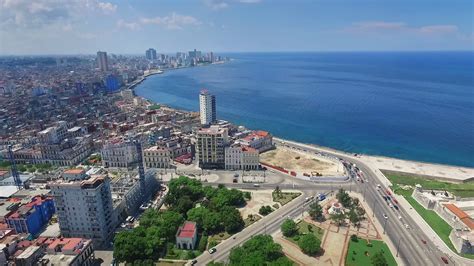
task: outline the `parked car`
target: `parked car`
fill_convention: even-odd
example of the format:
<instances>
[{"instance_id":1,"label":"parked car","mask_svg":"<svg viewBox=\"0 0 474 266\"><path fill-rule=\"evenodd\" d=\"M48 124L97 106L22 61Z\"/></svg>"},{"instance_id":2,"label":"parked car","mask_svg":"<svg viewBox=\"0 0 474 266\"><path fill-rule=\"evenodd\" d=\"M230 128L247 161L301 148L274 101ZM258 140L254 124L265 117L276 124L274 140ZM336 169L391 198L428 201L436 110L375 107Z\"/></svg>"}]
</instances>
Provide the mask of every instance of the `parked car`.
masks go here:
<instances>
[{"instance_id":1,"label":"parked car","mask_svg":"<svg viewBox=\"0 0 474 266\"><path fill-rule=\"evenodd\" d=\"M191 265L193 265L197 264L197 260L192 260L191 263Z\"/></svg>"},{"instance_id":2,"label":"parked car","mask_svg":"<svg viewBox=\"0 0 474 266\"><path fill-rule=\"evenodd\" d=\"M216 252L217 251L215 247L212 248L208 250L209 254L212 254Z\"/></svg>"},{"instance_id":3,"label":"parked car","mask_svg":"<svg viewBox=\"0 0 474 266\"><path fill-rule=\"evenodd\" d=\"M446 264L450 264L448 262L448 259L445 257L441 257L442 261Z\"/></svg>"}]
</instances>

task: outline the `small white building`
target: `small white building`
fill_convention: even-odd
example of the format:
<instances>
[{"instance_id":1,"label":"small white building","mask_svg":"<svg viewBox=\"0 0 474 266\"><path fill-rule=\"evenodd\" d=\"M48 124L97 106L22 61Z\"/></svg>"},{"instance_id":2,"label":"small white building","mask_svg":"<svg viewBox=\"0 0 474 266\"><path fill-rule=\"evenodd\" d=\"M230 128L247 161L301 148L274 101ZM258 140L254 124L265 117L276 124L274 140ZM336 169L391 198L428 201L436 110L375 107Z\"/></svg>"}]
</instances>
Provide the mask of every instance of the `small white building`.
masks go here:
<instances>
[{"instance_id":1,"label":"small white building","mask_svg":"<svg viewBox=\"0 0 474 266\"><path fill-rule=\"evenodd\" d=\"M183 225L179 227L177 232L176 235L176 244L179 249L195 249L197 242L197 227L195 222L186 221Z\"/></svg>"},{"instance_id":2,"label":"small white building","mask_svg":"<svg viewBox=\"0 0 474 266\"><path fill-rule=\"evenodd\" d=\"M143 151L143 161L146 168L170 168L171 154L169 149L165 147L155 146L153 146Z\"/></svg>"},{"instance_id":3,"label":"small white building","mask_svg":"<svg viewBox=\"0 0 474 266\"><path fill-rule=\"evenodd\" d=\"M112 140L103 147L101 151L102 162L104 167L115 167L126 168L130 167L137 162L137 151L135 146L133 142L127 140L117 139Z\"/></svg>"},{"instance_id":4,"label":"small white building","mask_svg":"<svg viewBox=\"0 0 474 266\"><path fill-rule=\"evenodd\" d=\"M259 152L255 149L250 147L242 146L237 144L229 147L226 147L225 152L225 170L259 170Z\"/></svg>"}]
</instances>

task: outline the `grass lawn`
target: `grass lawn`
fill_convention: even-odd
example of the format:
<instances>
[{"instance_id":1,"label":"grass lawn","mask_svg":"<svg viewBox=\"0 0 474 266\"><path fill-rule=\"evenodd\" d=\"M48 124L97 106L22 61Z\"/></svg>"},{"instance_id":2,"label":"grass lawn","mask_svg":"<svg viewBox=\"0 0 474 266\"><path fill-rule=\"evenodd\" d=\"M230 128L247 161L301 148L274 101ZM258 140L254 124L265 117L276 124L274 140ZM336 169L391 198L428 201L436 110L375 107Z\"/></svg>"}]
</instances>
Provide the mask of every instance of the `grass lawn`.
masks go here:
<instances>
[{"instance_id":1,"label":"grass lawn","mask_svg":"<svg viewBox=\"0 0 474 266\"><path fill-rule=\"evenodd\" d=\"M217 244L224 240L229 238L231 235L226 232L221 232L221 233L213 235L210 235L208 238L208 248L210 248L214 246L216 246L212 244L215 243Z\"/></svg>"},{"instance_id":2,"label":"grass lawn","mask_svg":"<svg viewBox=\"0 0 474 266\"><path fill-rule=\"evenodd\" d=\"M375 254L380 251L382 251L387 262L389 266L396 266L397 264L387 245L383 241L373 240L369 240L372 245L371 247L367 246L368 244L367 240L359 238L357 242L349 241L349 245L345 266L361 266L372 265L371 260L371 256Z\"/></svg>"},{"instance_id":3,"label":"grass lawn","mask_svg":"<svg viewBox=\"0 0 474 266\"><path fill-rule=\"evenodd\" d=\"M279 202L282 206L288 203L292 200L301 195L301 193L291 192L281 192L280 195L278 195L274 192L272 193L273 201L275 202Z\"/></svg>"},{"instance_id":4,"label":"grass lawn","mask_svg":"<svg viewBox=\"0 0 474 266\"><path fill-rule=\"evenodd\" d=\"M185 250L179 249L175 247L171 247L173 248L168 248L167 251L166 255L163 257L166 259L185 260L192 259L202 254L203 253L197 250Z\"/></svg>"},{"instance_id":5,"label":"grass lawn","mask_svg":"<svg viewBox=\"0 0 474 266\"><path fill-rule=\"evenodd\" d=\"M183 266L187 263L181 262L169 262L161 261L156 264L158 266Z\"/></svg>"},{"instance_id":6,"label":"grass lawn","mask_svg":"<svg viewBox=\"0 0 474 266\"><path fill-rule=\"evenodd\" d=\"M394 184L401 185L410 185L414 187L416 184L420 184L424 189L432 189L445 190L450 192L457 196L464 197L474 197L474 182L460 183L459 184L440 181L425 178L414 175L394 173L390 172L383 171L384 175Z\"/></svg>"},{"instance_id":7,"label":"grass lawn","mask_svg":"<svg viewBox=\"0 0 474 266\"><path fill-rule=\"evenodd\" d=\"M295 236L288 238L287 239L296 244L301 236L305 234L314 234L322 243L322 238L324 234L324 229L318 227L312 224L310 224L304 221L302 221L297 224L298 230L298 234Z\"/></svg>"},{"instance_id":8,"label":"grass lawn","mask_svg":"<svg viewBox=\"0 0 474 266\"><path fill-rule=\"evenodd\" d=\"M404 180L408 177L402 176L393 177L395 175L385 174L393 184L392 189L395 193L403 196L410 204L430 226L436 233L446 244L450 249L457 253L457 252L449 238L450 232L452 231L452 227L435 212L436 211L426 209L415 200L412 196L413 189L403 190L397 182L400 180ZM416 184L420 184L426 188L428 187L417 181L407 180L404 185L412 185L408 182L413 182ZM467 258L474 259L474 255L468 254L459 254L458 254ZM451 185L459 185L442 182L427 180L431 183L441 183ZM461 185L469 185L473 183L468 183L466 184L458 184ZM453 193L453 190L445 189ZM472 191L468 193L466 194L472 193Z\"/></svg>"}]
</instances>

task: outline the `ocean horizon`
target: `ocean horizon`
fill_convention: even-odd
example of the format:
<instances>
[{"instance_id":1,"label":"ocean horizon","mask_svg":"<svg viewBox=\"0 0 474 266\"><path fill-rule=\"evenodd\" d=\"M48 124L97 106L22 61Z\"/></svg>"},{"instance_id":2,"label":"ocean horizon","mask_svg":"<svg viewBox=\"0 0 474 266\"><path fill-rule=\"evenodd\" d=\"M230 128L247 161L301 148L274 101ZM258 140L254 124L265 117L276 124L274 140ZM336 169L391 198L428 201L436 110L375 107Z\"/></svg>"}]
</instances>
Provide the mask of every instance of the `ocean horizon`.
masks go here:
<instances>
[{"instance_id":1,"label":"ocean horizon","mask_svg":"<svg viewBox=\"0 0 474 266\"><path fill-rule=\"evenodd\" d=\"M198 93L204 87L217 96L217 117L249 128L266 130L281 138L328 147L348 152L443 164L474 167L474 62L474 51L452 52L410 52L298 52L238 53L220 54L234 59L228 63L166 71L165 74L150 76L135 88L136 95L176 108L191 111L199 111Z\"/></svg>"}]
</instances>

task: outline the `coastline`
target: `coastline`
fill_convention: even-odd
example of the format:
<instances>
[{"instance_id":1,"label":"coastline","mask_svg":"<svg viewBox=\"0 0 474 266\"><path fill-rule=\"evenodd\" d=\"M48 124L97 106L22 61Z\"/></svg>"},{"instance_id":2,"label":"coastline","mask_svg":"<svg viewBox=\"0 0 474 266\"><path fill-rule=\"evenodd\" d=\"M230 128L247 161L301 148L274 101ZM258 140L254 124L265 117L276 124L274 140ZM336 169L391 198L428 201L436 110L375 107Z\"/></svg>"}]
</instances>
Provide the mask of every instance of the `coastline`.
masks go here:
<instances>
[{"instance_id":1,"label":"coastline","mask_svg":"<svg viewBox=\"0 0 474 266\"><path fill-rule=\"evenodd\" d=\"M165 73L165 71L169 71L182 69L200 67L210 66L211 65L224 64L227 62L225 61L218 61L211 63L198 65L196 66L183 66L174 68L170 68L155 70L142 75L143 76L139 76L139 79L126 86L126 89L133 89L138 85L144 81L149 77L154 75L161 74Z\"/></svg>"}]
</instances>

